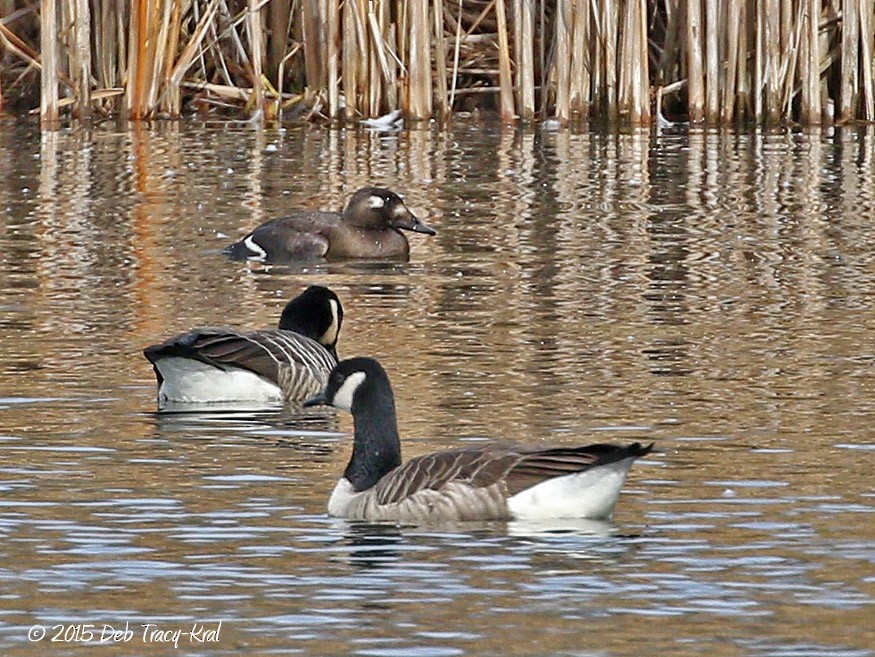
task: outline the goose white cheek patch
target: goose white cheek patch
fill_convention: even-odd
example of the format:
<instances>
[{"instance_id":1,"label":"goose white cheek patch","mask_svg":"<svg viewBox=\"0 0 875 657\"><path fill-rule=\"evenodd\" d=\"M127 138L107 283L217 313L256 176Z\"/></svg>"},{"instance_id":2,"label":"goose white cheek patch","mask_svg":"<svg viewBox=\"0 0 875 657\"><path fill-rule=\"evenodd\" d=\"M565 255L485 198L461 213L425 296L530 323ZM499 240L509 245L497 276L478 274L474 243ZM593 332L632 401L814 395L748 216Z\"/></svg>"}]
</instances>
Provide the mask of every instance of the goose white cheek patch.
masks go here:
<instances>
[{"instance_id":1,"label":"goose white cheek patch","mask_svg":"<svg viewBox=\"0 0 875 657\"><path fill-rule=\"evenodd\" d=\"M386 201L382 197L375 195L369 196L369 207L373 209L378 209L384 207Z\"/></svg>"},{"instance_id":2,"label":"goose white cheek patch","mask_svg":"<svg viewBox=\"0 0 875 657\"><path fill-rule=\"evenodd\" d=\"M337 408L348 411L351 411L354 393L365 379L367 375L363 372L359 371L351 374L347 377L335 394L332 404Z\"/></svg>"},{"instance_id":3,"label":"goose white cheek patch","mask_svg":"<svg viewBox=\"0 0 875 657\"><path fill-rule=\"evenodd\" d=\"M332 319L330 325L323 334L321 342L326 346L332 344L337 340L337 336L339 329L339 317L338 302L333 299L329 299L329 305Z\"/></svg>"}]
</instances>

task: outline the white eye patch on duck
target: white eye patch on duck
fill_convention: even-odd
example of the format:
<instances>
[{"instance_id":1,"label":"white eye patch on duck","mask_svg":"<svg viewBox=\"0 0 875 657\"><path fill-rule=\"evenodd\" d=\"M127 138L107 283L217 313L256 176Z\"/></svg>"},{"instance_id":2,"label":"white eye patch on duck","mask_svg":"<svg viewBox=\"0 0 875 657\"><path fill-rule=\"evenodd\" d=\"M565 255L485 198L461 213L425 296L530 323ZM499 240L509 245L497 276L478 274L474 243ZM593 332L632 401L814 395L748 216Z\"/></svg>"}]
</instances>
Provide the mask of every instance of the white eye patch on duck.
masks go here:
<instances>
[{"instance_id":1,"label":"white eye patch on duck","mask_svg":"<svg viewBox=\"0 0 875 657\"><path fill-rule=\"evenodd\" d=\"M375 209L381 208L385 206L386 201L383 197L376 195L371 195L368 200L368 204L370 208Z\"/></svg>"}]
</instances>

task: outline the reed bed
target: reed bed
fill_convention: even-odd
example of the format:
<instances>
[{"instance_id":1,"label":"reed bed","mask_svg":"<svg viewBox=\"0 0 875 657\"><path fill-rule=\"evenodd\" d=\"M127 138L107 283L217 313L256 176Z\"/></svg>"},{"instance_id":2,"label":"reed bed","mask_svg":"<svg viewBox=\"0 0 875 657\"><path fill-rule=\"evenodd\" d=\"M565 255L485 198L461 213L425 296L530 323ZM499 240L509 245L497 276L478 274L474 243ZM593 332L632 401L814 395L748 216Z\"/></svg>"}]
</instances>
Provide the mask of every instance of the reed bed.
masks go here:
<instances>
[{"instance_id":1,"label":"reed bed","mask_svg":"<svg viewBox=\"0 0 875 657\"><path fill-rule=\"evenodd\" d=\"M259 118L355 120L400 110L410 120L447 119L462 111L495 111L505 121L554 119L564 124L594 120L646 125L656 118L716 124L797 122L803 124L875 120L875 4L870 0L123 0L0 0L0 103L14 110L37 108L44 125L54 126L65 113L82 120L120 114L135 120L179 116L186 112L248 112Z\"/></svg>"}]
</instances>

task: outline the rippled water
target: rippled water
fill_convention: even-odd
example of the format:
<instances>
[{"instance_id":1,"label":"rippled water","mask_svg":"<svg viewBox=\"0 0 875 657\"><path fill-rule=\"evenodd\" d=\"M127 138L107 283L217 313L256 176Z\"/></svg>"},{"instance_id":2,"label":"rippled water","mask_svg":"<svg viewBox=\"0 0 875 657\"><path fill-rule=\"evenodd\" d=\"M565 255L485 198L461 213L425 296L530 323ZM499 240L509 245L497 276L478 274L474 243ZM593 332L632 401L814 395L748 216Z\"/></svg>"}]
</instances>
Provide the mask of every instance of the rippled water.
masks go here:
<instances>
[{"instance_id":1,"label":"rippled water","mask_svg":"<svg viewBox=\"0 0 875 657\"><path fill-rule=\"evenodd\" d=\"M24 124L0 123L0 528L0 650L4 655L89 654L112 627L122 632L112 654L285 654L442 657L457 655L735 655L861 657L875 654L875 248L875 131L734 133L697 131L617 134L517 131L471 122L439 132L335 132L312 127L257 130L244 124L191 124L39 134ZM563 527L492 523L445 526L376 526L327 519L324 503L349 454L349 416L279 407L157 414L153 375L139 350L173 332L204 324L273 326L286 299L315 281L336 289L347 311L339 351L378 356L393 376L407 456L490 437L562 446L602 440L654 440L658 451L635 465L611 523L571 523ZM274 268L224 260L219 248L258 223L298 207L336 208L353 189L371 182L404 192L408 205L440 232L434 239L414 234L409 265L329 264ZM143 631L218 629L218 637L180 634L176 650ZM27 640L36 624L49 632L40 642Z\"/></svg>"}]
</instances>

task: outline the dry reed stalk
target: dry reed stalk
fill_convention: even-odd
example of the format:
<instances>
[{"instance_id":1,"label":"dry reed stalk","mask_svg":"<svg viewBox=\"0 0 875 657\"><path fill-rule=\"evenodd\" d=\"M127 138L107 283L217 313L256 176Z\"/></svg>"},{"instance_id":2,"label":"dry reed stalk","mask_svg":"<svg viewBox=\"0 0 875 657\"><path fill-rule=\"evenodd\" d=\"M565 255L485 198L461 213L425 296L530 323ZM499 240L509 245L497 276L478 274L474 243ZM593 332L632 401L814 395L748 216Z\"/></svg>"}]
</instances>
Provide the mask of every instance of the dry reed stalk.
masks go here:
<instances>
[{"instance_id":1,"label":"dry reed stalk","mask_svg":"<svg viewBox=\"0 0 875 657\"><path fill-rule=\"evenodd\" d=\"M306 83L311 89L324 88L327 84L327 79L324 75L325 69L322 65L325 48L323 41L323 32L320 25L319 0L302 0L302 39L304 51L304 60Z\"/></svg>"},{"instance_id":2,"label":"dry reed stalk","mask_svg":"<svg viewBox=\"0 0 875 657\"><path fill-rule=\"evenodd\" d=\"M617 111L617 53L616 48L618 41L618 18L614 3L610 0L602 0L602 13L601 11L603 34L603 76L602 83L607 105L606 112L610 120L615 120Z\"/></svg>"},{"instance_id":3,"label":"dry reed stalk","mask_svg":"<svg viewBox=\"0 0 875 657\"><path fill-rule=\"evenodd\" d=\"M147 35L146 37L148 8L148 0L131 0L131 18L129 34L129 56L125 103L129 117L134 120L144 117L143 97Z\"/></svg>"},{"instance_id":4,"label":"dry reed stalk","mask_svg":"<svg viewBox=\"0 0 875 657\"><path fill-rule=\"evenodd\" d=\"M280 100L278 105L276 114L277 118L281 119L283 110L285 107L282 101L284 94L285 64L299 52L303 46L302 44L298 43L288 52L278 64L277 69L277 94Z\"/></svg>"},{"instance_id":5,"label":"dry reed stalk","mask_svg":"<svg viewBox=\"0 0 875 657\"><path fill-rule=\"evenodd\" d=\"M734 114L738 75L738 64L740 56L746 56L739 41L740 28L741 24L738 19L740 5L743 5L743 0L729 0L724 23L726 30L726 72L723 78L721 106L720 111L720 120L725 123L731 122Z\"/></svg>"},{"instance_id":6,"label":"dry reed stalk","mask_svg":"<svg viewBox=\"0 0 875 657\"><path fill-rule=\"evenodd\" d=\"M381 69L379 45L381 38L375 39L370 36L370 28L369 23L373 3L365 2L362 6L361 38L368 47L368 101L367 116L375 116L379 114L383 99L383 77ZM376 0L377 8L382 4L382 0Z\"/></svg>"},{"instance_id":7,"label":"dry reed stalk","mask_svg":"<svg viewBox=\"0 0 875 657\"><path fill-rule=\"evenodd\" d=\"M571 13L573 0L558 0L556 5L555 38L555 52L553 57L555 73L556 97L554 115L560 122L565 123L569 121L571 113L570 108L570 73L571 53L569 37L571 33L572 18Z\"/></svg>"},{"instance_id":8,"label":"dry reed stalk","mask_svg":"<svg viewBox=\"0 0 875 657\"><path fill-rule=\"evenodd\" d=\"M251 99L254 93L254 88L248 87L240 87L209 83L205 83L201 81L183 81L180 86L184 88L200 91L206 91L224 99L240 102L245 102ZM281 100L289 100L300 99L304 95L297 95L287 93L282 95ZM278 92L268 87L266 95L278 95Z\"/></svg>"},{"instance_id":9,"label":"dry reed stalk","mask_svg":"<svg viewBox=\"0 0 875 657\"><path fill-rule=\"evenodd\" d=\"M338 48L340 32L340 15L338 3L332 0L324 1L322 6L328 10L324 15L326 23L326 54L325 58L327 70L328 113L331 118L336 118L339 110L338 75L339 55Z\"/></svg>"},{"instance_id":10,"label":"dry reed stalk","mask_svg":"<svg viewBox=\"0 0 875 657\"><path fill-rule=\"evenodd\" d=\"M534 79L534 53L533 49L534 39L534 0L514 0L514 44L516 68L516 102L519 115L524 120L531 120L534 116L535 110ZM588 3L583 4L588 7Z\"/></svg>"},{"instance_id":11,"label":"dry reed stalk","mask_svg":"<svg viewBox=\"0 0 875 657\"><path fill-rule=\"evenodd\" d=\"M863 64L862 78L863 82L862 94L863 98L863 118L869 121L875 121L875 6L867 0L860 0L860 24L862 39L861 55Z\"/></svg>"},{"instance_id":12,"label":"dry reed stalk","mask_svg":"<svg viewBox=\"0 0 875 657\"><path fill-rule=\"evenodd\" d=\"M431 117L432 111L431 82L431 63L429 53L429 39L428 0L409 0L409 45L408 76L409 84L408 111L411 118L416 119L427 119Z\"/></svg>"},{"instance_id":13,"label":"dry reed stalk","mask_svg":"<svg viewBox=\"0 0 875 657\"><path fill-rule=\"evenodd\" d=\"M201 52L200 47L211 26L218 8L218 0L211 0L195 29L166 78L164 89L170 96L168 111L173 115L177 115L179 111L179 100L180 94L179 90L184 76L194 60Z\"/></svg>"},{"instance_id":14,"label":"dry reed stalk","mask_svg":"<svg viewBox=\"0 0 875 657\"><path fill-rule=\"evenodd\" d=\"M0 40L10 52L25 60L32 66L41 70L40 55L31 48L14 33L0 20ZM72 87L72 83L59 71L58 76L60 81Z\"/></svg>"},{"instance_id":15,"label":"dry reed stalk","mask_svg":"<svg viewBox=\"0 0 875 657\"><path fill-rule=\"evenodd\" d=\"M408 104L409 90L409 40L408 19L410 7L409 3L405 0L396 0L395 7L395 33L394 46L396 54L400 57L399 67L401 71L402 78L399 84L399 90L401 94L401 105L405 110Z\"/></svg>"},{"instance_id":16,"label":"dry reed stalk","mask_svg":"<svg viewBox=\"0 0 875 657\"><path fill-rule=\"evenodd\" d=\"M74 83L74 96L77 101L73 112L80 119L89 119L91 112L91 52L90 34L91 18L88 0L74 0L72 6L73 28L73 43L69 54L70 60L70 70Z\"/></svg>"},{"instance_id":17,"label":"dry reed stalk","mask_svg":"<svg viewBox=\"0 0 875 657\"><path fill-rule=\"evenodd\" d=\"M665 36L655 74L655 82L663 83L678 76L681 72L677 70L675 56L680 38L680 32L683 25L683 17L684 13L679 5L668 1L665 6L665 27L664 32Z\"/></svg>"},{"instance_id":18,"label":"dry reed stalk","mask_svg":"<svg viewBox=\"0 0 875 657\"><path fill-rule=\"evenodd\" d=\"M115 39L116 35L114 20L116 15L110 3L100 3L95 21L97 25L94 31L95 46L94 50L97 57L97 63L96 67L98 86L104 88L111 86L115 83L117 46Z\"/></svg>"},{"instance_id":19,"label":"dry reed stalk","mask_svg":"<svg viewBox=\"0 0 875 657\"><path fill-rule=\"evenodd\" d=\"M124 88L118 87L120 88L110 88L93 90L91 94L92 101L98 101L118 98L124 95L125 91ZM75 97L71 96L59 100L59 108L71 107L80 101Z\"/></svg>"},{"instance_id":20,"label":"dry reed stalk","mask_svg":"<svg viewBox=\"0 0 875 657\"><path fill-rule=\"evenodd\" d=\"M380 20L375 13L372 11L368 13L368 26L370 30L371 40L374 45L381 74L386 85L389 85L392 79L392 75L390 68L389 60L386 54L386 48L382 34L382 29L380 26Z\"/></svg>"},{"instance_id":21,"label":"dry reed stalk","mask_svg":"<svg viewBox=\"0 0 875 657\"><path fill-rule=\"evenodd\" d=\"M160 88L165 76L165 71L168 65L165 60L168 55L172 57L177 44L170 44L169 39L171 28L172 0L161 0L156 8L153 4L154 12L151 17L150 41L150 54L151 66L148 72L148 90L147 95L148 111L150 115L154 114L158 107ZM160 10L161 16L157 16Z\"/></svg>"},{"instance_id":22,"label":"dry reed stalk","mask_svg":"<svg viewBox=\"0 0 875 657\"><path fill-rule=\"evenodd\" d=\"M848 121L854 118L854 111L857 105L856 93L858 86L858 79L857 65L860 46L860 26L859 5L856 0L843 0L842 5L842 57L841 80L839 88L839 120Z\"/></svg>"},{"instance_id":23,"label":"dry reed stalk","mask_svg":"<svg viewBox=\"0 0 875 657\"><path fill-rule=\"evenodd\" d=\"M387 104L390 109L394 110L399 108L399 99L398 95L399 89L398 80L399 72L403 67L395 48L397 41L397 24L391 21L389 2L385 2L379 19L381 34L386 36L381 42L388 56L387 61L389 61L388 76L385 87Z\"/></svg>"},{"instance_id":24,"label":"dry reed stalk","mask_svg":"<svg viewBox=\"0 0 875 657\"><path fill-rule=\"evenodd\" d=\"M635 50L635 55L637 78L634 88L632 119L633 124L649 124L651 119L650 110L650 87L648 35L648 13L646 0L637 0L637 7L635 24L637 36L637 46Z\"/></svg>"},{"instance_id":25,"label":"dry reed stalk","mask_svg":"<svg viewBox=\"0 0 875 657\"><path fill-rule=\"evenodd\" d=\"M755 4L756 15L754 20L755 28L755 56L754 85L754 116L757 123L762 122L763 112L763 93L765 81L765 5L762 1Z\"/></svg>"},{"instance_id":26,"label":"dry reed stalk","mask_svg":"<svg viewBox=\"0 0 875 657\"><path fill-rule=\"evenodd\" d=\"M704 119L704 110L705 98L703 62L702 51L702 11L701 0L687 0L686 43L687 53L688 87L688 103L689 121L698 123Z\"/></svg>"},{"instance_id":27,"label":"dry reed stalk","mask_svg":"<svg viewBox=\"0 0 875 657\"><path fill-rule=\"evenodd\" d=\"M516 117L514 103L512 75L505 0L498 0L495 5L498 36L499 64L499 107L501 119L507 122L512 122Z\"/></svg>"},{"instance_id":28,"label":"dry reed stalk","mask_svg":"<svg viewBox=\"0 0 875 657\"><path fill-rule=\"evenodd\" d=\"M780 98L782 55L780 46L781 34L781 21L780 0L761 0L765 5L765 93L764 100L768 123L777 123L780 118Z\"/></svg>"},{"instance_id":29,"label":"dry reed stalk","mask_svg":"<svg viewBox=\"0 0 875 657\"><path fill-rule=\"evenodd\" d=\"M58 42L56 4L56 0L41 0L41 11L40 15L41 25L40 31L41 71L41 102L40 117L42 126L50 129L56 127L59 119L59 113L58 102L59 98L58 81L59 47Z\"/></svg>"},{"instance_id":30,"label":"dry reed stalk","mask_svg":"<svg viewBox=\"0 0 875 657\"><path fill-rule=\"evenodd\" d=\"M581 2L574 7L571 44L570 85L570 91L569 104L572 115L582 120L588 120L591 95L591 83L589 49L590 36L590 2Z\"/></svg>"},{"instance_id":31,"label":"dry reed stalk","mask_svg":"<svg viewBox=\"0 0 875 657\"><path fill-rule=\"evenodd\" d=\"M456 26L454 42L454 49L450 96L448 106L452 109L457 91L461 39L461 18L456 19ZM458 15L461 17L463 5L463 0L459 0L458 9Z\"/></svg>"},{"instance_id":32,"label":"dry reed stalk","mask_svg":"<svg viewBox=\"0 0 875 657\"><path fill-rule=\"evenodd\" d=\"M705 0L705 25L713 26L705 30L704 36L705 48L705 120L712 123L717 121L719 114L719 92L721 85L721 64L726 58L721 56L718 37L723 33L719 26L719 7L718 0Z\"/></svg>"},{"instance_id":33,"label":"dry reed stalk","mask_svg":"<svg viewBox=\"0 0 875 657\"><path fill-rule=\"evenodd\" d=\"M278 72L280 64L284 62L292 14L292 2L270 2L268 6L268 15L267 19L270 38L268 42L267 59L267 67L268 75L277 81L277 87L282 87L282 82L279 78Z\"/></svg>"},{"instance_id":34,"label":"dry reed stalk","mask_svg":"<svg viewBox=\"0 0 875 657\"><path fill-rule=\"evenodd\" d=\"M383 87L385 91L386 105L391 111L398 108L398 76L396 68L399 64L398 57L392 49L392 45L395 41L394 36L395 27L391 22L389 2L380 2L377 6L378 15L373 12L368 12L368 25L371 31L371 39L377 54L377 62L380 68L380 73L383 77Z\"/></svg>"},{"instance_id":35,"label":"dry reed stalk","mask_svg":"<svg viewBox=\"0 0 875 657\"><path fill-rule=\"evenodd\" d=\"M738 46L737 79L735 97L736 111L736 117L741 120L751 115L751 82L748 67L748 60L749 44L753 36L750 29L744 26L749 26L748 15L748 5L746 0L738 0L736 7L738 13L732 14L738 17L738 24L743 27L738 32Z\"/></svg>"},{"instance_id":36,"label":"dry reed stalk","mask_svg":"<svg viewBox=\"0 0 875 657\"><path fill-rule=\"evenodd\" d=\"M377 91L370 86L371 75L370 70L371 48L368 42L365 27L368 0L347 0L344 6L351 5L352 10L351 15L352 23L354 50L357 54L352 76L354 93L356 97L356 107L358 112L366 114L374 101L371 95L371 91ZM345 65L343 71L343 78L345 83L348 74ZM352 116L349 111L347 106L347 116Z\"/></svg>"},{"instance_id":37,"label":"dry reed stalk","mask_svg":"<svg viewBox=\"0 0 875 657\"><path fill-rule=\"evenodd\" d=\"M246 15L246 26L248 39L251 50L251 55L253 95L253 99L256 111L264 110L265 104L262 67L264 48L264 36L263 23L258 0L248 0L248 7Z\"/></svg>"},{"instance_id":38,"label":"dry reed stalk","mask_svg":"<svg viewBox=\"0 0 875 657\"><path fill-rule=\"evenodd\" d=\"M355 15L358 10L356 0L347 0L343 3L342 12L342 23L341 27L342 35L342 82L345 101L344 114L347 119L353 119L359 112L357 86L359 74L359 65L363 58L356 44Z\"/></svg>"},{"instance_id":39,"label":"dry reed stalk","mask_svg":"<svg viewBox=\"0 0 875 657\"><path fill-rule=\"evenodd\" d=\"M633 72L631 68L634 61L634 45L632 37L634 31L632 25L634 17L630 2L626 6L622 18L622 25L618 47L619 51L619 73L617 109L619 115L627 117L630 113L631 105Z\"/></svg>"},{"instance_id":40,"label":"dry reed stalk","mask_svg":"<svg viewBox=\"0 0 875 657\"><path fill-rule=\"evenodd\" d=\"M812 124L819 124L821 120L820 75L820 47L818 35L818 28L821 0L808 0L804 19L807 61L803 69L804 73L802 88L801 110L803 123Z\"/></svg>"},{"instance_id":41,"label":"dry reed stalk","mask_svg":"<svg viewBox=\"0 0 875 657\"><path fill-rule=\"evenodd\" d=\"M446 57L447 53L442 8L443 0L433 0L433 17L436 59L435 70L437 87L436 91L438 115L441 122L445 122L449 118L451 107L449 101L446 74Z\"/></svg>"},{"instance_id":42,"label":"dry reed stalk","mask_svg":"<svg viewBox=\"0 0 875 657\"><path fill-rule=\"evenodd\" d=\"M621 46L622 54L620 61L621 66L620 85L618 96L618 112L636 124L644 122L649 118L648 67L646 58L642 58L642 29L646 44L646 7L642 7L641 0L630 0L626 6Z\"/></svg>"},{"instance_id":43,"label":"dry reed stalk","mask_svg":"<svg viewBox=\"0 0 875 657\"><path fill-rule=\"evenodd\" d=\"M159 101L162 110L171 116L176 117L180 115L181 99L178 85L172 86L168 84L175 63L174 59L180 40L182 13L182 0L171 0L170 17L170 22L167 39L164 45L163 66L161 76L162 84L159 96Z\"/></svg>"}]
</instances>

